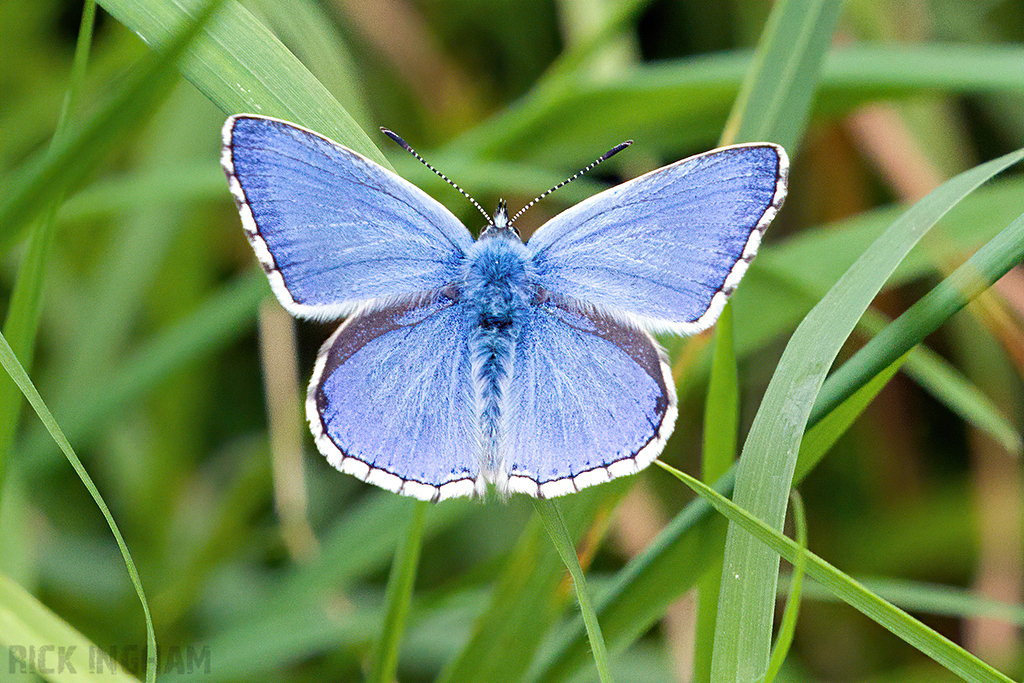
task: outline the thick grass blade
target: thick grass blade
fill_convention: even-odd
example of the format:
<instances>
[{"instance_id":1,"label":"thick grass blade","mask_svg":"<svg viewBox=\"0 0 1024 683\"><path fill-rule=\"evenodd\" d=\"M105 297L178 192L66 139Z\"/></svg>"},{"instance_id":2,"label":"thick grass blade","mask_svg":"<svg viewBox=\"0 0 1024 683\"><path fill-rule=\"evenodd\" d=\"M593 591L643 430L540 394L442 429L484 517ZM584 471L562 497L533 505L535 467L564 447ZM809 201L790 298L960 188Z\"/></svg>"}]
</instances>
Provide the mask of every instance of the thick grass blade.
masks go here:
<instances>
[{"instance_id":1,"label":"thick grass blade","mask_svg":"<svg viewBox=\"0 0 1024 683\"><path fill-rule=\"evenodd\" d=\"M192 47L181 66L182 74L227 114L247 112L283 118L311 128L388 167L387 161L371 139L328 91L270 31L238 3L230 0ZM163 46L196 9L198 0L153 0L143 3L132 0L99 0L102 7L152 46Z\"/></svg>"},{"instance_id":2,"label":"thick grass blade","mask_svg":"<svg viewBox=\"0 0 1024 683\"><path fill-rule=\"evenodd\" d=\"M721 144L731 144L735 142L773 141L793 152L803 133L819 83L821 69L844 4L842 0L788 0L776 4L769 17L768 24L757 49L752 67L747 73L721 139Z\"/></svg>"},{"instance_id":3,"label":"thick grass blade","mask_svg":"<svg viewBox=\"0 0 1024 683\"><path fill-rule=\"evenodd\" d=\"M801 555L805 558L807 575L838 597L958 676L973 683L1010 683L1010 679L962 648L898 608L875 595L851 577L783 535L766 523L696 479L657 460L656 463L668 471L710 503L719 512L729 518L731 524L735 524L777 554L796 564Z\"/></svg>"},{"instance_id":4,"label":"thick grass blade","mask_svg":"<svg viewBox=\"0 0 1024 683\"><path fill-rule=\"evenodd\" d=\"M585 579L574 544L569 534L557 502L550 500L535 500L534 505L538 515L542 521L555 548L572 578L580 609L587 632L599 678L602 683L612 683L608 660L608 654L595 611L593 607Z\"/></svg>"},{"instance_id":5,"label":"thick grass blade","mask_svg":"<svg viewBox=\"0 0 1024 683\"><path fill-rule=\"evenodd\" d=\"M410 502L409 522L406 535L395 555L385 597L385 615L382 630L374 648L368 680L372 683L390 683L396 680L400 647L407 622L423 538L425 523L429 505L421 501Z\"/></svg>"},{"instance_id":6,"label":"thick grass blade","mask_svg":"<svg viewBox=\"0 0 1024 683\"><path fill-rule=\"evenodd\" d=\"M724 144L765 140L777 142L792 151L802 135L819 82L824 56L836 27L842 6L841 0L784 0L773 7L756 53L753 67L747 76L722 137ZM777 566L772 571L769 559L755 557L762 548L751 545L746 537L738 537L731 528L727 533L711 669L711 680L718 682L755 680L764 677L770 653L772 625L768 591L774 596ZM785 498L772 509L770 498L760 507L757 493L750 495L748 475L744 474L751 458L746 447L740 461L735 494L745 507L753 505L756 514L764 514L770 519L777 519L785 511ZM790 476L783 495L788 496Z\"/></svg>"},{"instance_id":7,"label":"thick grass blade","mask_svg":"<svg viewBox=\"0 0 1024 683\"><path fill-rule=\"evenodd\" d=\"M144 612L147 635L147 652L146 679L147 683L153 683L155 679L157 651L152 621L149 608L135 564L113 517L87 472L29 378L4 337L0 334L0 362L22 392L45 426L52 437L58 444L84 484L104 517L119 547L131 580Z\"/></svg>"}]
</instances>

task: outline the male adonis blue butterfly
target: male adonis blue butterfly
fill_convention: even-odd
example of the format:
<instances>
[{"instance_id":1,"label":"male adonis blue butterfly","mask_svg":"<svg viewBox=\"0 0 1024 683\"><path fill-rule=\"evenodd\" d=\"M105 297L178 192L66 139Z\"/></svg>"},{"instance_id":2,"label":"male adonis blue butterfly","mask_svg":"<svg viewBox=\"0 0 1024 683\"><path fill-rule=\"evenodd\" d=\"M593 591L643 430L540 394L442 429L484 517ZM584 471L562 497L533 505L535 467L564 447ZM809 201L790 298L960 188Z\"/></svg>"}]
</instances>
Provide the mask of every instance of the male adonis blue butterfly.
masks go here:
<instances>
[{"instance_id":1,"label":"male adonis blue butterfly","mask_svg":"<svg viewBox=\"0 0 1024 683\"><path fill-rule=\"evenodd\" d=\"M349 317L321 348L309 387L306 412L318 447L335 468L389 490L429 501L483 493L489 481L504 495L520 491L538 497L557 496L641 470L657 456L675 425L677 397L668 365L651 331L693 334L712 326L755 254L763 233L785 199L788 165L784 149L769 142L731 146L679 161L597 194L550 219L524 245L503 202L476 241L452 213L420 189L363 156L309 130L272 118L241 114L228 119L223 130L223 165L247 235L280 303L293 315L321 320Z\"/></svg>"}]
</instances>

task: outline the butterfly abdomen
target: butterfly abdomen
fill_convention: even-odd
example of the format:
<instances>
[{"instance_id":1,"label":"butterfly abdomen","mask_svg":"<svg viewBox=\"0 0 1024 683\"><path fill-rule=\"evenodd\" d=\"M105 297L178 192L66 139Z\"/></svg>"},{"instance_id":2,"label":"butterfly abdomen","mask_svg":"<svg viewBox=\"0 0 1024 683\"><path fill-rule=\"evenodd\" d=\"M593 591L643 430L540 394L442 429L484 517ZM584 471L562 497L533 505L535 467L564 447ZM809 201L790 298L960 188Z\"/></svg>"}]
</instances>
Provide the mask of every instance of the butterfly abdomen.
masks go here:
<instances>
[{"instance_id":1,"label":"butterfly abdomen","mask_svg":"<svg viewBox=\"0 0 1024 683\"><path fill-rule=\"evenodd\" d=\"M530 257L524 245L509 230L509 237L501 236L485 239L476 243L468 255L464 274L466 307L470 331L470 352L472 361L482 472L487 479L493 481L500 477L502 442L507 432L505 423L507 416L503 408L511 375L515 344L520 334L531 296L531 276Z\"/></svg>"}]
</instances>

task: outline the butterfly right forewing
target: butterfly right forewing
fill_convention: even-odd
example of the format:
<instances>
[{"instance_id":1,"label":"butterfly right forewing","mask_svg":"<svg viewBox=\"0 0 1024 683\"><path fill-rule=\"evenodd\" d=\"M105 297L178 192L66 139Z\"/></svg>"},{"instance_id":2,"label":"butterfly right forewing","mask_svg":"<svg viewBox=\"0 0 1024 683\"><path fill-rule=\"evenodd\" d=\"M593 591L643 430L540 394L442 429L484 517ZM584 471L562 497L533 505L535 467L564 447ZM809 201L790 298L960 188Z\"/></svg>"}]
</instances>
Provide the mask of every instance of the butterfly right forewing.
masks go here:
<instances>
[{"instance_id":1,"label":"butterfly right forewing","mask_svg":"<svg viewBox=\"0 0 1024 683\"><path fill-rule=\"evenodd\" d=\"M532 236L528 243L540 287L598 307L652 330L691 335L712 325L755 254L763 232L781 206L787 189L788 163L784 149L768 142L722 148L671 164L600 193L555 216Z\"/></svg>"}]
</instances>

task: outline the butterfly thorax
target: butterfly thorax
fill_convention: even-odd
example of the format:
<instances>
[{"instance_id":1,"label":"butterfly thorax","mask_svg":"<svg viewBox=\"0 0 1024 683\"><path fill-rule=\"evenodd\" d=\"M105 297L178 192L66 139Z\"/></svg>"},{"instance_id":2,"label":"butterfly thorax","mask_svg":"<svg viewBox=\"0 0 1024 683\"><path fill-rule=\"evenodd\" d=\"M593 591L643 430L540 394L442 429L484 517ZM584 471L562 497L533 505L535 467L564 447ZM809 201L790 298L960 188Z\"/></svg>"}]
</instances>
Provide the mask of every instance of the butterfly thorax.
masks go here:
<instances>
[{"instance_id":1,"label":"butterfly thorax","mask_svg":"<svg viewBox=\"0 0 1024 683\"><path fill-rule=\"evenodd\" d=\"M529 252L516 234L509 230L490 235L477 241L469 251L464 267L464 298L470 336L469 341L473 372L476 411L483 472L500 479L501 461L500 447L506 429L502 407L512 369L515 347L533 295L533 271Z\"/></svg>"}]
</instances>

